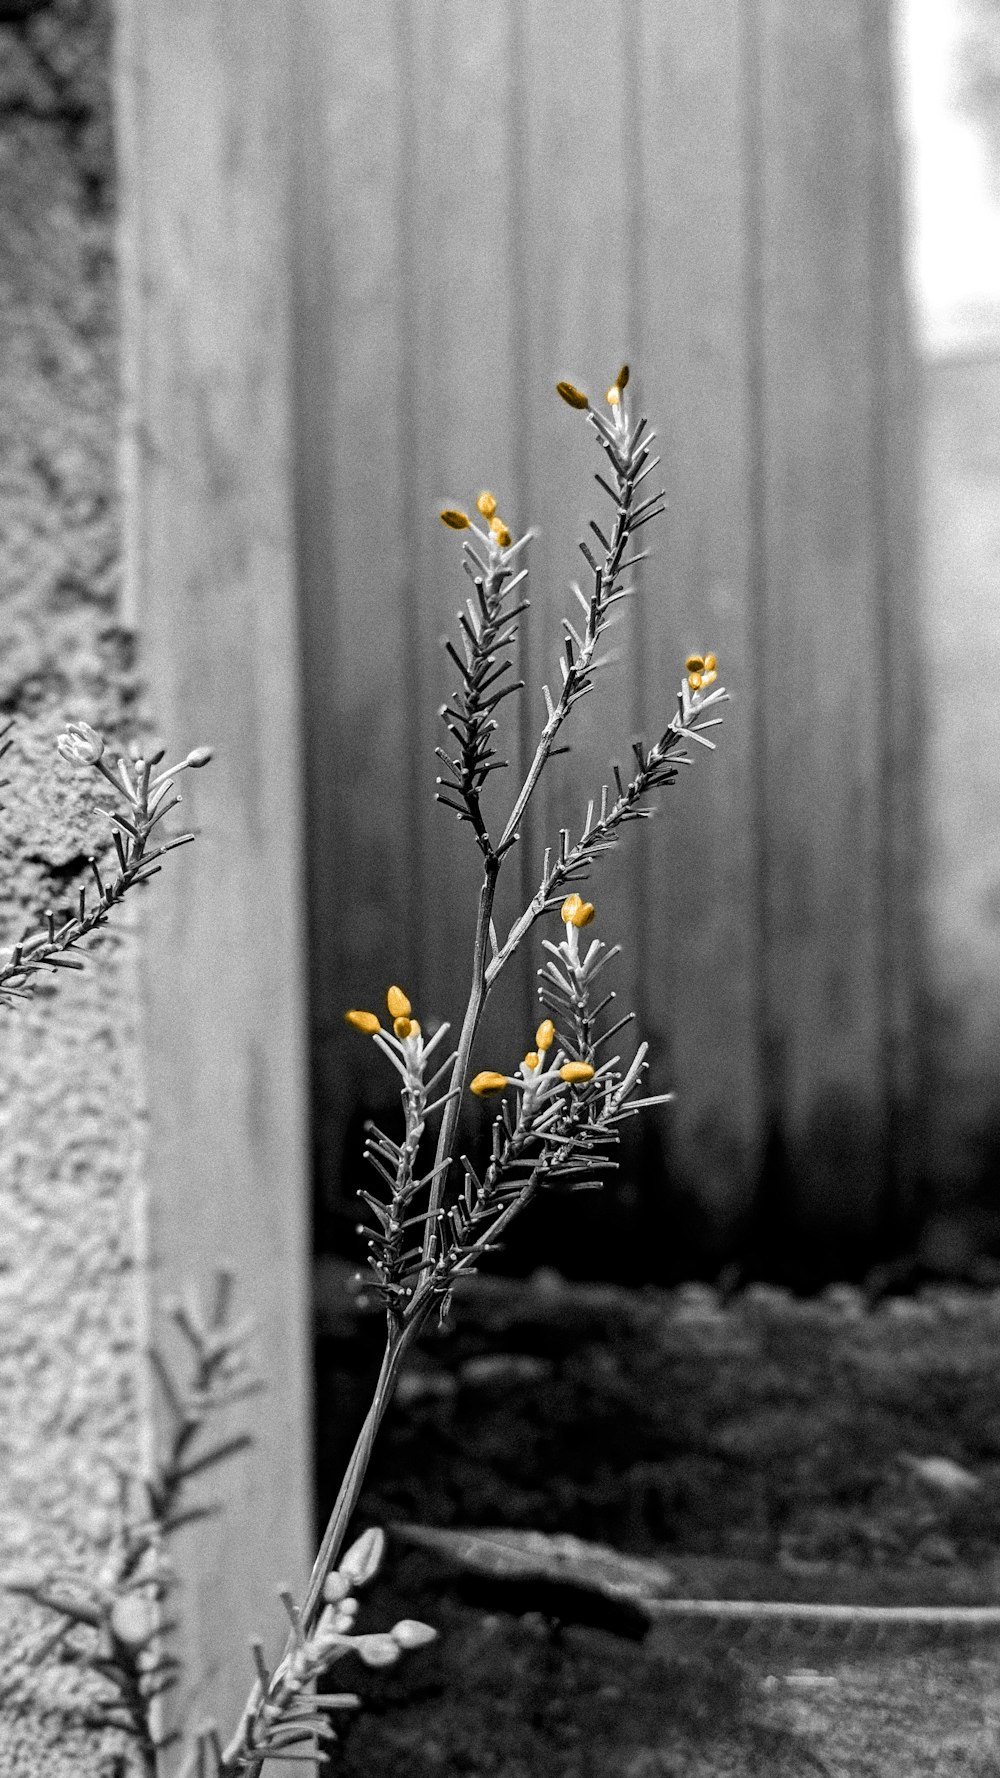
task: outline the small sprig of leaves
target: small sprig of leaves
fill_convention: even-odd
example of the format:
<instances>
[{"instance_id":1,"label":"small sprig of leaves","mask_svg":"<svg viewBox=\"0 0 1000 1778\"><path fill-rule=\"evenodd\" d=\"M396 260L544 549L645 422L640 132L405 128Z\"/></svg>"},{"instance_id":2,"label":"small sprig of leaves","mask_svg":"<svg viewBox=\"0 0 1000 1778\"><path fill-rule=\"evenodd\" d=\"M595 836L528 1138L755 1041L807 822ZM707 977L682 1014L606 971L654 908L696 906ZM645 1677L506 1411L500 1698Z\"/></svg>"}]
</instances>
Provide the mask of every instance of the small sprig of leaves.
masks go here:
<instances>
[{"instance_id":1,"label":"small sprig of leaves","mask_svg":"<svg viewBox=\"0 0 1000 1778\"><path fill-rule=\"evenodd\" d=\"M384 1303L391 1323L401 1327L413 1288L412 1275L422 1256L422 1242L411 1231L423 1229L427 1216L426 1203L433 1181L432 1173L421 1174L418 1169L419 1151L430 1120L458 1094L453 1088L434 1097L435 1091L452 1069L454 1052L429 1072L427 1067L450 1030L444 1023L426 1040L418 1020L413 1017L410 999L398 985L391 985L385 996L392 1029L384 1030L375 1013L353 1008L345 1016L352 1026L372 1038L402 1078L401 1097L404 1119L403 1141L397 1142L371 1120L366 1125L365 1156L388 1190L385 1198L362 1189L358 1194L374 1226L359 1225L358 1233L367 1233L372 1288Z\"/></svg>"},{"instance_id":2,"label":"small sprig of leaves","mask_svg":"<svg viewBox=\"0 0 1000 1778\"><path fill-rule=\"evenodd\" d=\"M13 945L6 961L0 964L0 1006L30 997L42 972L85 967L78 950L83 941L106 925L112 911L136 885L156 875L166 854L195 838L190 832L152 844L158 824L182 799L171 793L180 771L204 767L212 757L209 747L195 747L179 764L153 775L164 756L163 748L144 759L136 749L130 759L118 758L116 769L109 765L103 738L85 722L73 722L56 743L61 757L77 769L97 771L119 799L119 806L99 810L110 822L114 857L102 867L94 855L88 859L94 886L89 900L86 886L80 887L75 908L68 918L59 920L54 909L44 911L42 927L27 929Z\"/></svg>"},{"instance_id":3,"label":"small sprig of leaves","mask_svg":"<svg viewBox=\"0 0 1000 1778\"><path fill-rule=\"evenodd\" d=\"M628 554L635 531L664 512L665 490L636 500L637 490L660 463L651 448L655 438L644 416L631 423L625 392L629 382L629 365L623 365L606 395L611 417L592 407L587 397L567 381L557 383L557 392L571 407L584 410L607 459L612 481L595 471L595 479L614 504L615 512L609 535L593 518L588 525L602 552L597 555L586 538L578 544L591 575L589 593L574 582L571 588L583 612L583 627L563 617L563 653L559 660L561 683L558 698L554 699L548 683L542 686L547 715L528 772L507 822L498 850L502 853L517 842L522 816L548 760L564 748L555 744L572 709L592 689L594 674L606 659L597 652L617 606L632 596L635 588L621 584L624 576L646 559L648 552Z\"/></svg>"},{"instance_id":4,"label":"small sprig of leaves","mask_svg":"<svg viewBox=\"0 0 1000 1778\"><path fill-rule=\"evenodd\" d=\"M589 802L580 835L574 842L567 827L561 830L557 848L546 848L539 887L523 912L513 923L502 945L491 932L492 955L484 971L487 991L540 916L558 905L569 885L586 879L593 865L616 844L621 830L631 822L651 819L656 812L650 801L653 793L674 783L680 767L693 764L693 755L684 745L689 739L711 751L716 745L707 732L721 725L722 717L707 712L729 698L723 686L692 690L690 672L680 683L677 712L660 738L648 749L640 739L632 744L635 771L627 780L617 762L612 767L616 795L612 796L608 784L602 786L599 800Z\"/></svg>"},{"instance_id":5,"label":"small sprig of leaves","mask_svg":"<svg viewBox=\"0 0 1000 1778\"><path fill-rule=\"evenodd\" d=\"M459 749L453 758L441 748L434 749L446 772L438 780L437 800L457 813L459 820L471 823L484 856L492 856L493 848L481 805L481 792L490 773L508 768L509 761L497 757L493 738L498 728L495 712L504 699L524 688L524 681L507 679L512 664L508 654L517 640L518 619L529 606L528 600L511 601L527 579L527 567L513 574L514 559L528 541L530 532L515 542L497 513L495 497L486 489L477 497L476 508L487 523L487 529L476 525L460 509L445 509L440 516L450 529L470 530L475 541L463 540L463 567L474 583L475 595L458 615L461 654L449 638L444 646L459 672L459 685L451 700L439 712Z\"/></svg>"},{"instance_id":6,"label":"small sprig of leaves","mask_svg":"<svg viewBox=\"0 0 1000 1778\"><path fill-rule=\"evenodd\" d=\"M36 1664L54 1652L104 1681L105 1691L85 1713L89 1726L120 1731L131 1741L146 1772L155 1778L157 1754L178 1736L159 1734L156 1702L178 1682L179 1664L166 1645L171 1626L166 1609L177 1580L168 1553L168 1538L181 1527L219 1511L218 1503L185 1504L190 1484L247 1447L253 1439L245 1432L205 1446L202 1437L220 1411L258 1391L262 1385L248 1362L249 1323L235 1324L229 1318L233 1281L230 1272L218 1272L210 1312L203 1317L196 1306L173 1305L170 1316L189 1347L190 1364L186 1376L179 1378L158 1349L149 1354L169 1421L166 1451L143 1480L120 1474L117 1520L102 1571L93 1577L54 1573L10 1575L3 1582L7 1591L30 1599L58 1619L35 1653Z\"/></svg>"},{"instance_id":7,"label":"small sprig of leaves","mask_svg":"<svg viewBox=\"0 0 1000 1778\"><path fill-rule=\"evenodd\" d=\"M539 972L541 1005L556 1013L558 1023L547 1017L537 1028L534 1045L513 1075L483 1070L470 1084L478 1097L505 1095L493 1127L491 1159L481 1178L467 1155L462 1155L463 1187L447 1213L437 1264L425 1290L446 1297L456 1276L474 1270L508 1226L539 1191L594 1189L618 1166L611 1153L619 1139L621 1123L643 1109L668 1102L669 1093L638 1099L634 1096L646 1071L647 1045L641 1044L625 1068L617 1055L601 1058L601 1050L632 1021L633 1014L602 1024L602 1017L614 1003L613 992L594 1000L594 984L605 967L621 950L595 938L581 954L579 932L595 918L593 905L574 893L562 905L564 936L560 942L543 941L550 957ZM510 1088L516 1094L513 1105L506 1095Z\"/></svg>"}]
</instances>

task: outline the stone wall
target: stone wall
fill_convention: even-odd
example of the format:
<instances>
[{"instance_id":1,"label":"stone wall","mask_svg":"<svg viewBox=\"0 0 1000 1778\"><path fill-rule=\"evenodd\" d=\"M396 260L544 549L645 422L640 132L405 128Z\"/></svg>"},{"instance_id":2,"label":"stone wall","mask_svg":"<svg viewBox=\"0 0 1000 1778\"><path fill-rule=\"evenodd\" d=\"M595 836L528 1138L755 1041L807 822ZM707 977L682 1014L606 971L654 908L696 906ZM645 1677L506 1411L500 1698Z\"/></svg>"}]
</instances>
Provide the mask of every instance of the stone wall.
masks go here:
<instances>
[{"instance_id":1,"label":"stone wall","mask_svg":"<svg viewBox=\"0 0 1000 1778\"><path fill-rule=\"evenodd\" d=\"M92 817L90 786L56 758L53 740L67 718L81 716L122 741L135 724L137 688L130 640L118 622L117 345L110 71L111 9L100 0L0 7L0 710L15 718L0 825L3 889L0 932L8 945L40 908L69 905L103 825ZM73 1571L111 1527L116 1465L135 1461L138 1421L135 1355L138 1301L133 1282L138 1230L136 1017L130 939L106 941L87 969L41 989L32 1002L0 1015L0 1568L40 1562ZM69 1727L60 1704L80 1683L29 1664L46 1626L40 1612L5 1601L0 1612L0 1775L88 1778L101 1767L92 1731Z\"/></svg>"}]
</instances>

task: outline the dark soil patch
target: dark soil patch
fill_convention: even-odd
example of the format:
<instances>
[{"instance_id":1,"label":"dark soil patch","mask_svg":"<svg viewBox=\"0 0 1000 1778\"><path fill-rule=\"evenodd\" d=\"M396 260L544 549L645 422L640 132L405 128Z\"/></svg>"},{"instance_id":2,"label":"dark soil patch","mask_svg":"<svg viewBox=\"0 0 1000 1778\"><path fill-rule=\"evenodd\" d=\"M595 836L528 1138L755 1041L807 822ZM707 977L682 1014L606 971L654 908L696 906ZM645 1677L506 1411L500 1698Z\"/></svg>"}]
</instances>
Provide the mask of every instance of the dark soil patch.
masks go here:
<instances>
[{"instance_id":1,"label":"dark soil patch","mask_svg":"<svg viewBox=\"0 0 1000 1778\"><path fill-rule=\"evenodd\" d=\"M666 1563L682 1596L897 1603L988 1603L1000 1596L1000 1298L944 1289L867 1310L856 1292L837 1290L808 1303L759 1287L726 1306L702 1286L666 1293L571 1287L545 1276L534 1281L484 1280L457 1307L455 1327L427 1340L384 1430L363 1512L369 1521L565 1531ZM763 1773L900 1774L1000 1770L1000 1638L922 1631L811 1630L801 1624L656 1622L641 1644L582 1623L557 1625L540 1610L506 1611L469 1596L441 1563L396 1541L384 1579L364 1607L372 1628L408 1614L436 1624L441 1639L386 1674L337 1675L364 1693L365 1709L347 1731L342 1773L548 1774L555 1778ZM379 1325L339 1310L327 1317L341 1436L324 1453L331 1475L351 1430L342 1420L345 1400L359 1413ZM974 1479L967 1487L928 1482L918 1465L928 1457L947 1458Z\"/></svg>"}]
</instances>

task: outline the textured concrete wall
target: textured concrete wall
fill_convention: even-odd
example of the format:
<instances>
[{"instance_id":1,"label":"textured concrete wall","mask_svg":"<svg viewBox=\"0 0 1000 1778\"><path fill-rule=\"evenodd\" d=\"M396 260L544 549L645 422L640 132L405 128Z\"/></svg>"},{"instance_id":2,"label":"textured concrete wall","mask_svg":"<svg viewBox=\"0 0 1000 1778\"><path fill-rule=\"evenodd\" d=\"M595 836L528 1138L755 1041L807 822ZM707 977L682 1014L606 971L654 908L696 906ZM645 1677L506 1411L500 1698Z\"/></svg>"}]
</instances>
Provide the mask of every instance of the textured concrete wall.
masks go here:
<instances>
[{"instance_id":1,"label":"textured concrete wall","mask_svg":"<svg viewBox=\"0 0 1000 1778\"><path fill-rule=\"evenodd\" d=\"M88 817L91 786L54 758L53 739L67 716L79 715L122 739L136 720L130 644L116 620L118 570L116 333L108 7L99 0L50 0L46 5L1 8L0 43L0 706L16 717L16 739L0 797L1 935L7 944L38 907L67 905L101 826ZM0 1567L32 1558L74 1569L109 1528L117 1464L135 1459L138 1421L135 1345L138 1293L134 1285L137 1106L135 1008L128 938L105 945L83 975L67 975L21 1010L0 1013ZM88 1778L102 1768L92 1731L68 1725L56 1704L39 1705L39 1691L80 1692L69 1670L29 1667L27 1656L42 1638L43 1614L0 1599L0 1775Z\"/></svg>"}]
</instances>

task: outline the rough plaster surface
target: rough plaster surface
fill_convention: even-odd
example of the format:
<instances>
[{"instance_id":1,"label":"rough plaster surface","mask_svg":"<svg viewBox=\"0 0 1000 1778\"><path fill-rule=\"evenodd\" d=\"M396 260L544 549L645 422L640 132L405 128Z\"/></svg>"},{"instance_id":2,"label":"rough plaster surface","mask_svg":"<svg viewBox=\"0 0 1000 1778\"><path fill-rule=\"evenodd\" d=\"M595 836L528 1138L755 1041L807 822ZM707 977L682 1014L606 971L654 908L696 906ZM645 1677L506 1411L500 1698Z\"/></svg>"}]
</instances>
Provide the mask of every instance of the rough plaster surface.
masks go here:
<instances>
[{"instance_id":1,"label":"rough plaster surface","mask_svg":"<svg viewBox=\"0 0 1000 1778\"><path fill-rule=\"evenodd\" d=\"M113 266L109 7L100 0L45 0L0 12L0 263L0 708L17 721L0 799L0 937L7 943L38 908L67 906L101 827L89 814L92 784L53 758L53 736L74 713L119 736L135 721L130 645L115 618L118 566L116 324ZM16 1012L0 1012L0 1567L40 1562L73 1571L93 1564L95 1543L110 1530L116 1465L133 1463L138 1442L135 1288L138 1090L129 936L103 945L84 974L65 977ZM27 1664L45 1628L42 1613L0 1598L0 1778L89 1778L107 1763L91 1732L68 1721L59 1702L80 1694L71 1670Z\"/></svg>"}]
</instances>

